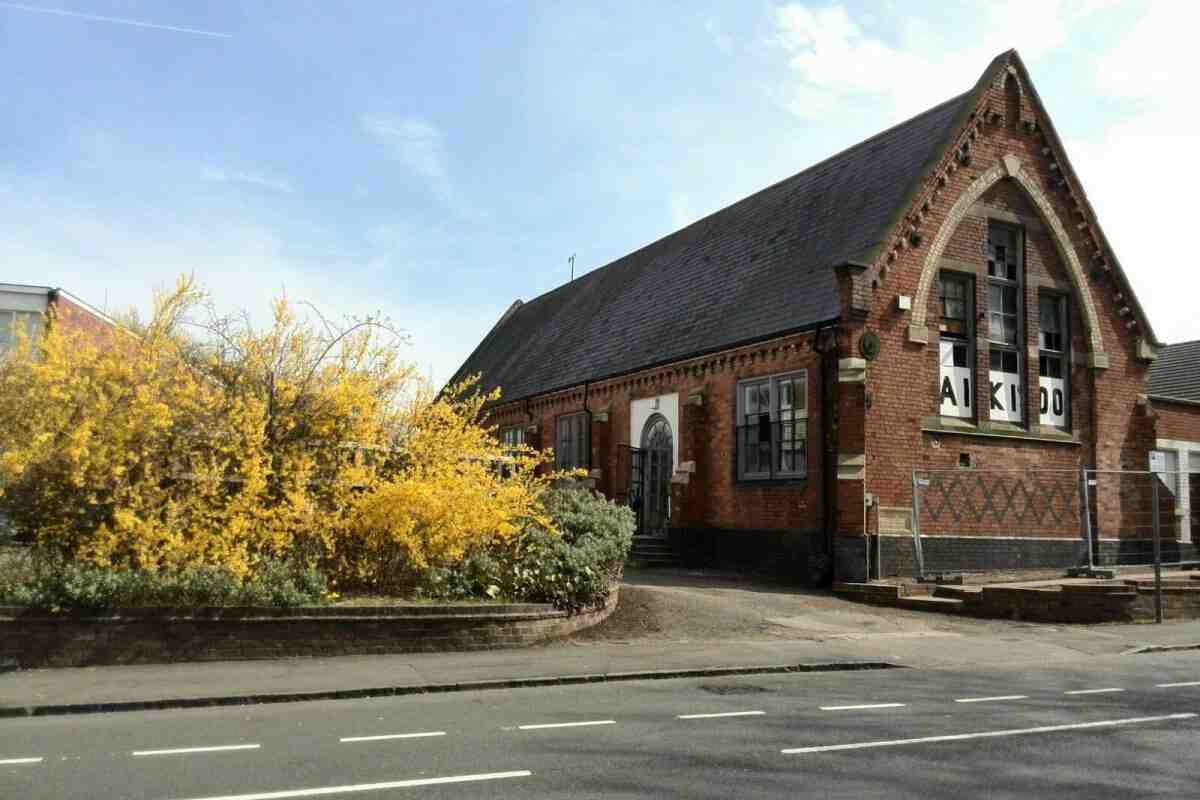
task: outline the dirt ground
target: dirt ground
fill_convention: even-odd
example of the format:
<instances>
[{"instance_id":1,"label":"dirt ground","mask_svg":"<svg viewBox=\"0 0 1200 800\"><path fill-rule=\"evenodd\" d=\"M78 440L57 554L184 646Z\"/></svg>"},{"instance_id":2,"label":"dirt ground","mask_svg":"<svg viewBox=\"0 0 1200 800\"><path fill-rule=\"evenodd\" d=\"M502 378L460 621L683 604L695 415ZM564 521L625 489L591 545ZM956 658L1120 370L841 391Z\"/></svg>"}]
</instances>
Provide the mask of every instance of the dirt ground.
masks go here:
<instances>
[{"instance_id":1,"label":"dirt ground","mask_svg":"<svg viewBox=\"0 0 1200 800\"><path fill-rule=\"evenodd\" d=\"M839 598L827 591L810 590L755 581L747 578L705 571L674 569L627 570L621 589L619 607L608 620L571 638L576 641L767 639L827 640L900 636L927 636L931 638L1002 632L1022 624L995 620L983 620L868 605Z\"/></svg>"}]
</instances>

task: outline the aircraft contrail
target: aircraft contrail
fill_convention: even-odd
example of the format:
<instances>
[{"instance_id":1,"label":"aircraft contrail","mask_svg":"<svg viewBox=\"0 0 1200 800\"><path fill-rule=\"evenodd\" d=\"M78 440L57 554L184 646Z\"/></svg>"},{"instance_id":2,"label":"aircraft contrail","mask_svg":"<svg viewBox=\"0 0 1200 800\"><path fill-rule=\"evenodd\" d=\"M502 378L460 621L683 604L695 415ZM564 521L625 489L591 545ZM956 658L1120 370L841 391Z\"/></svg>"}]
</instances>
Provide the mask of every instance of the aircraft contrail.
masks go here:
<instances>
[{"instance_id":1,"label":"aircraft contrail","mask_svg":"<svg viewBox=\"0 0 1200 800\"><path fill-rule=\"evenodd\" d=\"M124 18L106 16L55 8L40 7L8 2L0 2L0 8L5 8L28 12L54 15L81 19L91 21L103 22L159 30L217 38L233 38L233 34L160 24Z\"/></svg>"}]
</instances>

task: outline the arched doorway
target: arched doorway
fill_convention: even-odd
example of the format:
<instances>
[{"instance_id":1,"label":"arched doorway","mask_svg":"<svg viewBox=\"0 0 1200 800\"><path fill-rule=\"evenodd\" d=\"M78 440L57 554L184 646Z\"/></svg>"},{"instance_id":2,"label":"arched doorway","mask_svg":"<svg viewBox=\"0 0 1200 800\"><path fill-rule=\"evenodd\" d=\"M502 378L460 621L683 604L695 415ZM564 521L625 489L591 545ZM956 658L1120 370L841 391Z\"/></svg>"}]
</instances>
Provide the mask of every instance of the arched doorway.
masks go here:
<instances>
[{"instance_id":1,"label":"arched doorway","mask_svg":"<svg viewBox=\"0 0 1200 800\"><path fill-rule=\"evenodd\" d=\"M654 414L647 421L643 429L641 440L642 464L642 489L640 522L641 534L665 536L670 517L670 494L673 471L673 433L669 422L662 414Z\"/></svg>"}]
</instances>

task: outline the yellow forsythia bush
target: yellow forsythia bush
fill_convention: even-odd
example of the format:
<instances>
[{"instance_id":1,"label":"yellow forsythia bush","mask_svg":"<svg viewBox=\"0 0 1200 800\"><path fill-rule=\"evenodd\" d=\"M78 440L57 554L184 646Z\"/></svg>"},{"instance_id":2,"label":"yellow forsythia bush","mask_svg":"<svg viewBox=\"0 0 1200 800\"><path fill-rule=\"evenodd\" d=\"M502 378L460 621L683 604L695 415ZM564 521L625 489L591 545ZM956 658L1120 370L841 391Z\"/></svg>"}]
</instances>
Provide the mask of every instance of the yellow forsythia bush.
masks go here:
<instances>
[{"instance_id":1,"label":"yellow forsythia bush","mask_svg":"<svg viewBox=\"0 0 1200 800\"><path fill-rule=\"evenodd\" d=\"M259 331L241 316L219 316L192 278L182 278L173 290L157 297L151 320L105 333L79 330L51 319L37 342L19 337L14 350L0 359L0 513L41 551L70 562L103 567L172 572L203 565L224 567L244 577L268 560L284 559L321 568L337 582L381 588L403 586L427 566L452 564L476 544L510 537L531 521L544 521L540 499L549 479L534 472L546 454L507 450L479 420L485 400L470 381L434 396L400 355L396 334L385 324L371 319L340 325L303 318L285 298L275 302L269 324Z\"/></svg>"},{"instance_id":2,"label":"yellow forsythia bush","mask_svg":"<svg viewBox=\"0 0 1200 800\"><path fill-rule=\"evenodd\" d=\"M473 383L449 387L438 400L421 399L407 407L398 449L403 468L393 479L379 483L356 504L341 545L345 562L342 572L347 578L371 585L408 584L427 567L455 565L476 545L512 539L531 523L552 527L540 503L551 478L535 472L546 457L525 447L503 447L490 431L476 424L484 403L498 395L467 394Z\"/></svg>"}]
</instances>

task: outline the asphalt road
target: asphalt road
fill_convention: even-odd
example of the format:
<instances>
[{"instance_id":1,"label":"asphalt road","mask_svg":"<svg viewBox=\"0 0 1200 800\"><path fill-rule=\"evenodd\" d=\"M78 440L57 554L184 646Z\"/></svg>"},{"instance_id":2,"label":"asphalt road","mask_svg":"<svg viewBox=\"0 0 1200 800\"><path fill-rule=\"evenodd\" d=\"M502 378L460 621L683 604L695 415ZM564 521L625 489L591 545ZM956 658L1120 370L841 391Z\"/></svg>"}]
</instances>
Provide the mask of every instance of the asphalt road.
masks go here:
<instances>
[{"instance_id":1,"label":"asphalt road","mask_svg":"<svg viewBox=\"0 0 1200 800\"><path fill-rule=\"evenodd\" d=\"M313 797L412 798L535 798L944 797L1200 797L1200 651L1115 657L1035 669L895 670L657 681L234 708L0 720L0 798L6 800L134 798L272 800Z\"/></svg>"}]
</instances>

